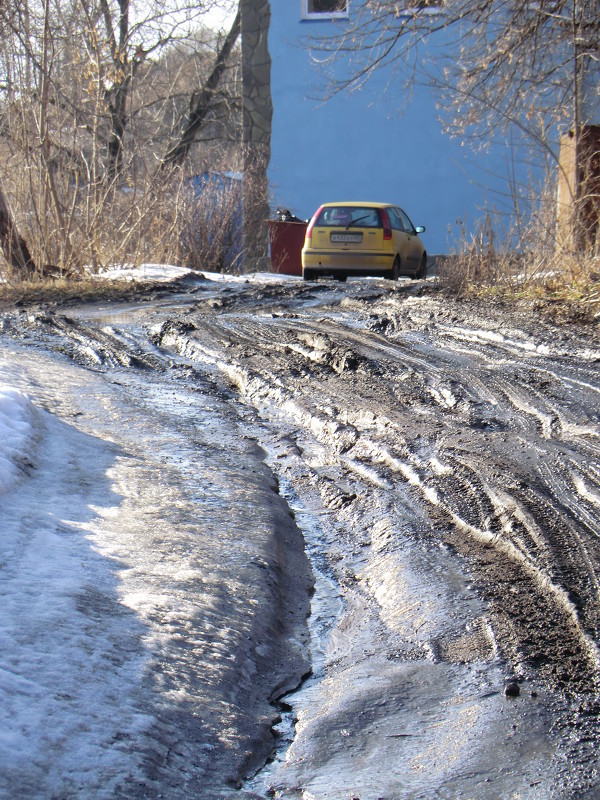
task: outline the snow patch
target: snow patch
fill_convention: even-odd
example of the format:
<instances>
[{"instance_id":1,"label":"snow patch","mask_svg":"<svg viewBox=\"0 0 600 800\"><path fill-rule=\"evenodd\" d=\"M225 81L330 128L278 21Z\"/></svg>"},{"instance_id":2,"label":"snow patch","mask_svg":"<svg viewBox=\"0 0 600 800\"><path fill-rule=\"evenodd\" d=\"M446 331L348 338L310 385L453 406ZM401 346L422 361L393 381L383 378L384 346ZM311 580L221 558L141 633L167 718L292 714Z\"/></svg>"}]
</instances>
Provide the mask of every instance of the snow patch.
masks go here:
<instances>
[{"instance_id":1,"label":"snow patch","mask_svg":"<svg viewBox=\"0 0 600 800\"><path fill-rule=\"evenodd\" d=\"M30 461L30 454L33 436L32 420L34 407L27 395L19 390L0 383L0 494L7 491L17 478L21 467Z\"/></svg>"},{"instance_id":2,"label":"snow patch","mask_svg":"<svg viewBox=\"0 0 600 800\"><path fill-rule=\"evenodd\" d=\"M580 476L574 475L573 477L576 490L580 497L598 507L600 507L600 495L588 488L584 480Z\"/></svg>"},{"instance_id":3,"label":"snow patch","mask_svg":"<svg viewBox=\"0 0 600 800\"><path fill-rule=\"evenodd\" d=\"M165 264L155 263L146 263L138 266L127 264L110 266L98 273L95 277L110 280L120 280L140 282L148 281L153 282L167 282L191 274L191 269Z\"/></svg>"}]
</instances>

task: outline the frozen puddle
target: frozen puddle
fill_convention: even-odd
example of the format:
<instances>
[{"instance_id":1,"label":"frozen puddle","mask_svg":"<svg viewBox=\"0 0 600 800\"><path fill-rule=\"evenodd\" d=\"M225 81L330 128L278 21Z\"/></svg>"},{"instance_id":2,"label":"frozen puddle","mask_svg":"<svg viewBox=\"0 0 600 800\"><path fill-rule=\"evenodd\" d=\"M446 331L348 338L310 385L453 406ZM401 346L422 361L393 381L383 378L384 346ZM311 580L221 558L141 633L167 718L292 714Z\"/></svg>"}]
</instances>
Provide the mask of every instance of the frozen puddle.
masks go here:
<instances>
[{"instance_id":1,"label":"frozen puddle","mask_svg":"<svg viewBox=\"0 0 600 800\"><path fill-rule=\"evenodd\" d=\"M302 684L302 688L282 697L278 704L280 709L281 721L272 728L276 738L275 750L267 765L261 769L256 777L245 785L246 789L262 796L272 796L271 787L278 769L284 764L296 734L298 707L302 706L304 697L308 696L313 688L322 682L325 674L328 643L343 609L343 602L338 585L328 573L326 562L322 555L324 540L317 520L302 508L290 487L282 480L281 491L294 512L296 521L304 535L306 549L312 565L314 580L314 592L311 599L309 623L311 670L310 674Z\"/></svg>"}]
</instances>

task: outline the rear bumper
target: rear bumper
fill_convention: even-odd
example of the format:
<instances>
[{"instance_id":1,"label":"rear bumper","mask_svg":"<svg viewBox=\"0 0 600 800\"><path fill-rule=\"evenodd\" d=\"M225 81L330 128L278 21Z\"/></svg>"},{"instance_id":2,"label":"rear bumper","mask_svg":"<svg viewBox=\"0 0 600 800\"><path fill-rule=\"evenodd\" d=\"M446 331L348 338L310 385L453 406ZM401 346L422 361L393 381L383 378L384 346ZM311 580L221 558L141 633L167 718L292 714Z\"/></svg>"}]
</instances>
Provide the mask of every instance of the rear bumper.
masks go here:
<instances>
[{"instance_id":1,"label":"rear bumper","mask_svg":"<svg viewBox=\"0 0 600 800\"><path fill-rule=\"evenodd\" d=\"M339 274L354 275L385 275L391 273L393 268L394 254L375 251L332 253L327 251L309 250L302 250L302 268L309 270L314 274L333 275Z\"/></svg>"}]
</instances>

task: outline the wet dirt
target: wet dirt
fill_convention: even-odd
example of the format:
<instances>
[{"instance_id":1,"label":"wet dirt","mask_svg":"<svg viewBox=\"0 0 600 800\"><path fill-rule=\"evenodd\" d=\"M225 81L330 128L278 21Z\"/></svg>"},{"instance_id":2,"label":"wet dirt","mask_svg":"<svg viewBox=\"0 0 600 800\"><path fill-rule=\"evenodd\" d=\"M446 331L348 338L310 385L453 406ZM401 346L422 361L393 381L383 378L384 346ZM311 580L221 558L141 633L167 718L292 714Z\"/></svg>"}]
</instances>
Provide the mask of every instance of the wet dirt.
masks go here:
<instances>
[{"instance_id":1,"label":"wet dirt","mask_svg":"<svg viewBox=\"0 0 600 800\"><path fill-rule=\"evenodd\" d=\"M598 766L600 663L600 344L597 326L559 325L531 310L451 300L424 282L350 281L346 284L205 280L153 302L37 308L2 315L3 333L23 346L58 352L82 367L107 375L125 370L146 395L159 376L185 363L188 381L210 381L231 399L245 436L259 445L302 534L316 584L311 617L311 673L277 712L291 723L275 729L273 760L263 769L264 756L248 755L247 780L236 796L366 800L412 798L593 798L600 790ZM223 608L223 624L235 627L240 612L231 604ZM297 582L298 603L309 602L306 579Z\"/></svg>"}]
</instances>

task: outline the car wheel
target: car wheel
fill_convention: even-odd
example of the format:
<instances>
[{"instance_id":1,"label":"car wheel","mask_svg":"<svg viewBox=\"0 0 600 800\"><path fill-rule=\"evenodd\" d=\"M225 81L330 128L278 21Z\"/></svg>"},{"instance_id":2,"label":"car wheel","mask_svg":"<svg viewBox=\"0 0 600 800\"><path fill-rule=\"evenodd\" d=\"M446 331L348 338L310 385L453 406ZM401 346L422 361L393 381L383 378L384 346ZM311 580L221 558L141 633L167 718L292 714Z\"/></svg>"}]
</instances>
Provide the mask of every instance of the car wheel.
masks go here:
<instances>
[{"instance_id":1,"label":"car wheel","mask_svg":"<svg viewBox=\"0 0 600 800\"><path fill-rule=\"evenodd\" d=\"M398 255L397 255L394 260L391 277L390 279L397 282L400 272L400 259Z\"/></svg>"},{"instance_id":2,"label":"car wheel","mask_svg":"<svg viewBox=\"0 0 600 800\"><path fill-rule=\"evenodd\" d=\"M413 277L416 279L422 279L426 277L427 271L427 255L423 254L418 271L416 273Z\"/></svg>"},{"instance_id":3,"label":"car wheel","mask_svg":"<svg viewBox=\"0 0 600 800\"><path fill-rule=\"evenodd\" d=\"M308 269L304 269L302 275L304 281L315 280L316 278L316 274L312 272L314 271Z\"/></svg>"},{"instance_id":4,"label":"car wheel","mask_svg":"<svg viewBox=\"0 0 600 800\"><path fill-rule=\"evenodd\" d=\"M337 275L336 278L338 282L346 282L347 278L347 276L342 274L343 275Z\"/></svg>"}]
</instances>

